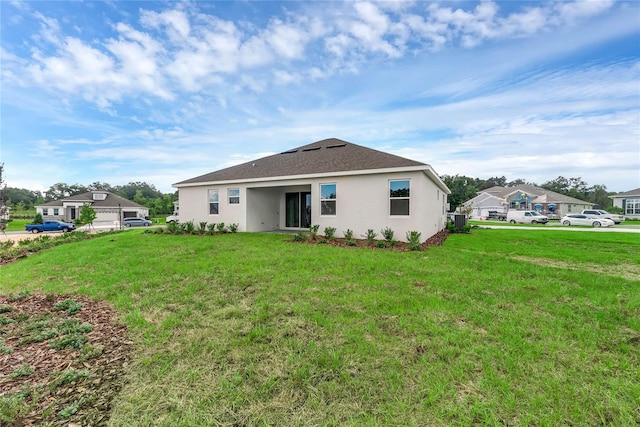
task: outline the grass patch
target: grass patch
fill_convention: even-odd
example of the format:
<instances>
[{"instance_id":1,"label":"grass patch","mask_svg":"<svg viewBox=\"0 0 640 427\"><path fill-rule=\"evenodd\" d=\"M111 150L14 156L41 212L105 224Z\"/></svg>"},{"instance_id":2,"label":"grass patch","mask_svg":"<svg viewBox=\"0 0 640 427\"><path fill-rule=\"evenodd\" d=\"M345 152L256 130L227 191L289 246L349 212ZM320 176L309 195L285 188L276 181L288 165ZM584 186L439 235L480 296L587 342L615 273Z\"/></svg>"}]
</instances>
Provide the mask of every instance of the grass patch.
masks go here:
<instances>
[{"instance_id":1,"label":"grass patch","mask_svg":"<svg viewBox=\"0 0 640 427\"><path fill-rule=\"evenodd\" d=\"M640 364L640 280L633 274L624 274L640 265L640 241L637 234L478 229L469 234L452 234L444 244L419 253L294 244L277 235L244 233L207 236L152 234L135 231L55 247L2 268L1 292L73 292L107 300L117 308L135 338L137 351L127 382L112 410L110 425L496 425L633 425L640 422L638 368Z\"/></svg>"}]
</instances>

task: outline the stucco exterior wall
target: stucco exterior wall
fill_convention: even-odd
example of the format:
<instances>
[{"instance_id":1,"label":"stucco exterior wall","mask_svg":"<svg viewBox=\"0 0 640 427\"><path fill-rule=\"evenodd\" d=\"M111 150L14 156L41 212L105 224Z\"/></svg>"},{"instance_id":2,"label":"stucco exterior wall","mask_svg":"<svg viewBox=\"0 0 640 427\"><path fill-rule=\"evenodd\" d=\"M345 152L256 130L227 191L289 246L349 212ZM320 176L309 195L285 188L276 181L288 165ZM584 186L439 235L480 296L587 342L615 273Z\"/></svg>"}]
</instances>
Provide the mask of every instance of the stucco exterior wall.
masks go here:
<instances>
[{"instance_id":1,"label":"stucco exterior wall","mask_svg":"<svg viewBox=\"0 0 640 427\"><path fill-rule=\"evenodd\" d=\"M356 239L366 235L367 229L373 229L381 239L380 230L390 226L398 240L404 240L407 231L419 231L423 240L443 229L446 223L446 193L438 187L421 171L343 176L328 176L320 178L248 183L183 187L179 187L180 221L216 223L239 223L239 231L265 231L285 228L285 193L311 191L311 224L318 224L320 235L326 227L336 227L336 236L341 237L347 229L353 230ZM410 180L410 216L390 215L389 180ZM321 215L320 184L336 184L336 215ZM219 193L219 215L209 215L208 189L217 189ZM240 204L229 205L228 188L238 188L240 192Z\"/></svg>"}]
</instances>

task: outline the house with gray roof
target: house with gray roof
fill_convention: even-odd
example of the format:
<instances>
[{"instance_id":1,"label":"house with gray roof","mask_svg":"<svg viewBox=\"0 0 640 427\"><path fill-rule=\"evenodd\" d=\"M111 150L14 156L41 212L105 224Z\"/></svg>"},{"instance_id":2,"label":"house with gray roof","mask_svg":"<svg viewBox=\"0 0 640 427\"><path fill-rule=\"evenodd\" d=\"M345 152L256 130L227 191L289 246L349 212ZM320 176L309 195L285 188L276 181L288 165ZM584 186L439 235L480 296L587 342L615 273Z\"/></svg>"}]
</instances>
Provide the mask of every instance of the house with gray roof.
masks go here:
<instances>
[{"instance_id":1,"label":"house with gray roof","mask_svg":"<svg viewBox=\"0 0 640 427\"><path fill-rule=\"evenodd\" d=\"M618 207L624 210L623 215L628 218L633 219L640 219L640 188L624 192L609 196L613 202L613 206Z\"/></svg>"},{"instance_id":2,"label":"house with gray roof","mask_svg":"<svg viewBox=\"0 0 640 427\"><path fill-rule=\"evenodd\" d=\"M408 231L419 231L425 240L446 226L447 195L451 192L430 165L333 138L319 141L255 160L182 181L172 185L179 190L180 221L237 224L239 231L259 232L279 230L304 230L318 224L320 232L326 227L336 227L338 238L349 228L356 237L364 236L369 228L380 234L381 229L388 227L394 230L396 237L403 239Z\"/></svg>"},{"instance_id":3,"label":"house with gray roof","mask_svg":"<svg viewBox=\"0 0 640 427\"><path fill-rule=\"evenodd\" d=\"M487 218L490 211L496 211L500 213L505 213L509 210L534 210L557 220L564 215L572 213L579 213L584 209L592 209L592 203L581 200L535 186L526 184L513 187L504 187L496 186L480 191L477 196L462 204L462 210L468 212L472 219Z\"/></svg>"},{"instance_id":4,"label":"house with gray roof","mask_svg":"<svg viewBox=\"0 0 640 427\"><path fill-rule=\"evenodd\" d=\"M107 191L91 191L84 193L68 197L58 200L49 202L36 206L36 212L42 214L44 220L58 220L68 222L76 220L80 215L81 208L86 204L90 205L96 212L96 218L93 224L106 224L119 226L122 219L130 217L148 217L150 210L146 207L122 197Z\"/></svg>"}]
</instances>

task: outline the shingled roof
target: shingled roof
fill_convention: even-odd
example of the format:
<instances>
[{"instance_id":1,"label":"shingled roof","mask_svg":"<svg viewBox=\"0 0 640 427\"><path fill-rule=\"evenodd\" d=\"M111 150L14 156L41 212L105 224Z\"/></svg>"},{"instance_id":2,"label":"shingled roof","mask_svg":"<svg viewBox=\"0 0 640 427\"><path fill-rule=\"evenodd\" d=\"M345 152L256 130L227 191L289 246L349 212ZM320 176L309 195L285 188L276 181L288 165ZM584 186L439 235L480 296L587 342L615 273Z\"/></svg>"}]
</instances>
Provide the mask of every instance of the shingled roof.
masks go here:
<instances>
[{"instance_id":1,"label":"shingled roof","mask_svg":"<svg viewBox=\"0 0 640 427\"><path fill-rule=\"evenodd\" d=\"M52 201L39 205L41 207L62 207L64 202L78 202L89 203L95 208L99 207L104 208L116 208L119 206L123 208L145 208L144 206L110 192L104 191L91 191L71 196L58 200ZM94 193L99 193L106 194L105 200L96 200L92 197Z\"/></svg>"},{"instance_id":2,"label":"shingled roof","mask_svg":"<svg viewBox=\"0 0 640 427\"><path fill-rule=\"evenodd\" d=\"M385 169L393 168L429 166L423 163L358 145L334 138L330 138L299 147L280 153L209 173L174 184L176 186L201 183L280 177L300 175Z\"/></svg>"}]
</instances>

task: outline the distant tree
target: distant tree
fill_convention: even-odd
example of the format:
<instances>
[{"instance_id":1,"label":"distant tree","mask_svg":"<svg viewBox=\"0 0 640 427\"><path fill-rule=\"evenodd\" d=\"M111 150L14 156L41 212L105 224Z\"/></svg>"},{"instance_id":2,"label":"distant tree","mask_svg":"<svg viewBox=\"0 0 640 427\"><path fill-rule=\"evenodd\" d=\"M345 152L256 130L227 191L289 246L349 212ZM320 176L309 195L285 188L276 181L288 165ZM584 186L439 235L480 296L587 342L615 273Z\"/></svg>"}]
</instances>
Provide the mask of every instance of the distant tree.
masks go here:
<instances>
[{"instance_id":1,"label":"distant tree","mask_svg":"<svg viewBox=\"0 0 640 427\"><path fill-rule=\"evenodd\" d=\"M88 204L84 204L81 209L77 223L81 225L87 224L92 225L94 220L95 220L97 215L95 210L92 206Z\"/></svg>"},{"instance_id":2,"label":"distant tree","mask_svg":"<svg viewBox=\"0 0 640 427\"><path fill-rule=\"evenodd\" d=\"M8 195L8 199L13 206L21 202L22 202L25 208L25 209L29 209L37 204L38 200L42 198L42 193L39 191L34 191L26 189L7 187Z\"/></svg>"},{"instance_id":3,"label":"distant tree","mask_svg":"<svg viewBox=\"0 0 640 427\"><path fill-rule=\"evenodd\" d=\"M105 191L114 192L114 187L107 183L103 183L98 181L95 181L86 188L90 191Z\"/></svg>"},{"instance_id":4,"label":"distant tree","mask_svg":"<svg viewBox=\"0 0 640 427\"><path fill-rule=\"evenodd\" d=\"M535 185L535 184L527 182L526 180L520 179L516 179L516 180L508 182L505 186L508 187L516 187L522 185Z\"/></svg>"},{"instance_id":5,"label":"distant tree","mask_svg":"<svg viewBox=\"0 0 640 427\"><path fill-rule=\"evenodd\" d=\"M65 183L56 183L49 188L45 193L45 201L59 200L70 196L80 194L89 191L88 188L82 185L78 184L69 185Z\"/></svg>"},{"instance_id":6,"label":"distant tree","mask_svg":"<svg viewBox=\"0 0 640 427\"><path fill-rule=\"evenodd\" d=\"M151 199L159 197L162 197L162 193L155 188L156 187L145 182L131 182L125 185L114 187L114 192L119 195L129 200L134 200L134 197L136 197L137 191L140 191L142 196L146 199Z\"/></svg>"},{"instance_id":7,"label":"distant tree","mask_svg":"<svg viewBox=\"0 0 640 427\"><path fill-rule=\"evenodd\" d=\"M476 179L476 186L479 191L498 186L499 187L506 187L506 177L502 176L503 177L492 177L486 180Z\"/></svg>"},{"instance_id":8,"label":"distant tree","mask_svg":"<svg viewBox=\"0 0 640 427\"><path fill-rule=\"evenodd\" d=\"M595 185L589 189L589 195L587 200L591 202L595 205L599 205L603 208L608 209L612 207L613 201L608 197L613 193L609 193L604 185Z\"/></svg>"},{"instance_id":9,"label":"distant tree","mask_svg":"<svg viewBox=\"0 0 640 427\"><path fill-rule=\"evenodd\" d=\"M4 180L4 163L0 163L0 231L4 233L6 228L6 222L8 221L9 205L8 193L6 184Z\"/></svg>"},{"instance_id":10,"label":"distant tree","mask_svg":"<svg viewBox=\"0 0 640 427\"><path fill-rule=\"evenodd\" d=\"M477 196L478 190L475 179L470 177L457 175L453 176L445 175L442 178L444 182L450 190L451 192L448 199L450 206L450 211L453 211L460 205L476 196Z\"/></svg>"}]
</instances>

